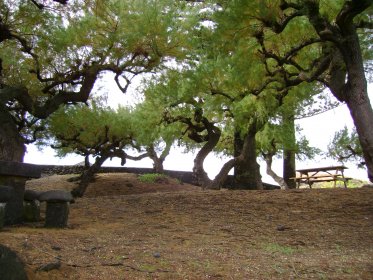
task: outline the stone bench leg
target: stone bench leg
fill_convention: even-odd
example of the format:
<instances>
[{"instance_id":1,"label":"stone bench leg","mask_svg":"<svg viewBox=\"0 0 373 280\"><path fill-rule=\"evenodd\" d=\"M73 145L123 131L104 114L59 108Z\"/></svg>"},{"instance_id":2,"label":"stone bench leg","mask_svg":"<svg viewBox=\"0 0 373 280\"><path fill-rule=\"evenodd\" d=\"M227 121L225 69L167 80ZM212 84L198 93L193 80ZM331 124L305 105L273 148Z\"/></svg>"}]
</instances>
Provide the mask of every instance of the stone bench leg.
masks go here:
<instances>
[{"instance_id":1,"label":"stone bench leg","mask_svg":"<svg viewBox=\"0 0 373 280\"><path fill-rule=\"evenodd\" d=\"M20 178L16 178L10 177L14 180L12 181L8 178L9 181L5 181L3 177L0 183L12 188L12 193L11 197L8 201L5 210L5 222L4 220L5 225L10 225L19 224L23 222L23 201L25 185L25 179Z\"/></svg>"},{"instance_id":2,"label":"stone bench leg","mask_svg":"<svg viewBox=\"0 0 373 280\"><path fill-rule=\"evenodd\" d=\"M45 227L62 228L66 227L67 225L69 210L69 202L47 202L46 213L45 223Z\"/></svg>"},{"instance_id":3,"label":"stone bench leg","mask_svg":"<svg viewBox=\"0 0 373 280\"><path fill-rule=\"evenodd\" d=\"M24 211L24 215L23 215L25 223L26 222L36 222L40 221L40 203L38 200L35 200L31 201L24 201L23 209Z\"/></svg>"},{"instance_id":4,"label":"stone bench leg","mask_svg":"<svg viewBox=\"0 0 373 280\"><path fill-rule=\"evenodd\" d=\"M0 229L2 229L4 225L5 217L5 209L6 203L0 203Z\"/></svg>"}]
</instances>

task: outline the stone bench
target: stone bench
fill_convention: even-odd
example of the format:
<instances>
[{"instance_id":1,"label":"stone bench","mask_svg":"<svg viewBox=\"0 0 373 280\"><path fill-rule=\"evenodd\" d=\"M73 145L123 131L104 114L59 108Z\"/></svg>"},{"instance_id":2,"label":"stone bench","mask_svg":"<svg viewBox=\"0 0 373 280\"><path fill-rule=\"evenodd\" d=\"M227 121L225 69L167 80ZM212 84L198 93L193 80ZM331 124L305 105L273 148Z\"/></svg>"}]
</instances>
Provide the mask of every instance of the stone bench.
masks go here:
<instances>
[{"instance_id":1,"label":"stone bench","mask_svg":"<svg viewBox=\"0 0 373 280\"><path fill-rule=\"evenodd\" d=\"M10 225L24 222L23 221L23 209L25 186L26 181L32 178L39 178L41 175L41 171L40 167L36 165L17 162L4 161L0 161L0 188L8 187L12 188L11 194L9 199L5 206L5 210L4 225Z\"/></svg>"},{"instance_id":2,"label":"stone bench","mask_svg":"<svg viewBox=\"0 0 373 280\"><path fill-rule=\"evenodd\" d=\"M45 202L47 203L45 219L45 227L62 228L66 227L67 225L69 210L69 204L74 202L73 198L70 192L59 190L52 190L40 194L38 198L39 202Z\"/></svg>"}]
</instances>

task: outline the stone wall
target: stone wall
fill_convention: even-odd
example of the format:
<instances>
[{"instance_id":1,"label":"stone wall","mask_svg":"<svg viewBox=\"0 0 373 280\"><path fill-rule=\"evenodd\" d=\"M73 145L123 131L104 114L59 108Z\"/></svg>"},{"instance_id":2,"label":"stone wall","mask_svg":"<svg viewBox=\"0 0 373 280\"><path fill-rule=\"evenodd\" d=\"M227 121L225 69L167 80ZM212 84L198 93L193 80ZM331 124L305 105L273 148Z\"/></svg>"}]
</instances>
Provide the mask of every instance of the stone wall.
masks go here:
<instances>
[{"instance_id":1,"label":"stone wall","mask_svg":"<svg viewBox=\"0 0 373 280\"><path fill-rule=\"evenodd\" d=\"M61 175L68 174L78 174L82 173L85 167L80 165L40 165L42 171L42 176L47 176L55 174ZM126 173L143 174L154 173L153 168L122 167L101 167L99 173ZM186 171L181 171L165 170L164 173L169 176L178 179L182 182L191 184L195 184L195 180L192 172ZM229 188L233 183L233 176L228 176L228 178L224 186L224 187ZM279 186L263 183L266 190L267 189L279 189Z\"/></svg>"}]
</instances>

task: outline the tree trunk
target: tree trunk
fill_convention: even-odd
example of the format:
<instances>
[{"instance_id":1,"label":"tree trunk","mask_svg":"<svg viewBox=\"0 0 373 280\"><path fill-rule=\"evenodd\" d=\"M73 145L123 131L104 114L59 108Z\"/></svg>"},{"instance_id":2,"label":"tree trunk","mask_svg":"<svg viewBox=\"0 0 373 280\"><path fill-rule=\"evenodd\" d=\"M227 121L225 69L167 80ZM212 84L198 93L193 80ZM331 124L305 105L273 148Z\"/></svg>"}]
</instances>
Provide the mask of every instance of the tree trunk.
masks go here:
<instances>
[{"instance_id":1,"label":"tree trunk","mask_svg":"<svg viewBox=\"0 0 373 280\"><path fill-rule=\"evenodd\" d=\"M213 124L209 123L205 124L207 128L208 134L208 140L204 146L200 150L197 154L194 160L193 173L196 179L196 184L201 186L204 188L209 188L211 189L220 188L220 186L211 185L211 181L208 176L204 169L203 164L205 159L208 155L215 147L219 141L221 133L219 128L215 127Z\"/></svg>"},{"instance_id":2,"label":"tree trunk","mask_svg":"<svg viewBox=\"0 0 373 280\"><path fill-rule=\"evenodd\" d=\"M281 189L289 189L289 187L284 179L276 174L272 169L273 154L268 154L264 156L264 158L267 166L266 169L266 173L273 178L274 181L278 183ZM294 181L293 179L292 181Z\"/></svg>"},{"instance_id":3,"label":"tree trunk","mask_svg":"<svg viewBox=\"0 0 373 280\"><path fill-rule=\"evenodd\" d=\"M90 166L89 155L86 155L84 158L84 164L85 168L89 168Z\"/></svg>"},{"instance_id":4,"label":"tree trunk","mask_svg":"<svg viewBox=\"0 0 373 280\"><path fill-rule=\"evenodd\" d=\"M163 163L169 154L172 145L171 141L169 144L167 141L166 146L163 151L159 157L158 156L153 145L150 145L147 150L148 155L153 161L153 168L154 172L159 173L164 173L164 170Z\"/></svg>"},{"instance_id":5,"label":"tree trunk","mask_svg":"<svg viewBox=\"0 0 373 280\"><path fill-rule=\"evenodd\" d=\"M26 150L25 144L23 139L18 130L16 125L11 116L8 112L4 105L0 104L0 160L9 161L23 162L24 157Z\"/></svg>"},{"instance_id":6,"label":"tree trunk","mask_svg":"<svg viewBox=\"0 0 373 280\"><path fill-rule=\"evenodd\" d=\"M354 97L354 99L346 103L349 109L355 125L363 151L365 161L367 168L368 177L371 182L373 182L373 129L372 131L373 112L366 91L360 86L356 84L356 88L352 89ZM359 99L361 100L356 100L355 98Z\"/></svg>"},{"instance_id":7,"label":"tree trunk","mask_svg":"<svg viewBox=\"0 0 373 280\"><path fill-rule=\"evenodd\" d=\"M337 50L334 50L330 69L330 78L329 87L334 95L338 100L347 104L358 134L367 168L368 178L373 183L373 132L372 128L373 118L373 112L368 95L363 60L358 35L351 17L343 16L346 14L342 14L336 21L341 31L342 40L336 44ZM357 3L351 1L352 5ZM341 66L342 62L345 64Z\"/></svg>"},{"instance_id":8,"label":"tree trunk","mask_svg":"<svg viewBox=\"0 0 373 280\"><path fill-rule=\"evenodd\" d=\"M153 170L155 173L159 173L161 174L164 172L163 163L164 160L160 157L159 158L155 150L153 145L152 145L147 148L147 152L149 157L153 162Z\"/></svg>"},{"instance_id":9,"label":"tree trunk","mask_svg":"<svg viewBox=\"0 0 373 280\"><path fill-rule=\"evenodd\" d=\"M287 126L289 129L289 141L291 142L284 145L283 156L283 181L284 179L286 185L291 189L297 188L296 187L296 183L294 180L289 178L296 177L296 167L295 152L293 148L291 148L296 146L295 127L294 115L291 116L283 116L283 125ZM267 168L267 172L268 174L268 170Z\"/></svg>"},{"instance_id":10,"label":"tree trunk","mask_svg":"<svg viewBox=\"0 0 373 280\"><path fill-rule=\"evenodd\" d=\"M348 56L347 62L348 74L348 81L346 85L346 89L347 93L346 102L349 109L357 131L362 149L367 168L368 177L371 182L373 182L373 132L372 128L373 118L373 113L367 90L367 85L360 48L358 41L350 47L354 50L354 53L344 54L344 56ZM356 36L356 40L358 40L357 35Z\"/></svg>"},{"instance_id":11,"label":"tree trunk","mask_svg":"<svg viewBox=\"0 0 373 280\"><path fill-rule=\"evenodd\" d=\"M234 167L234 189L249 189L254 190L259 189L263 189L263 186L260 173L260 167L257 161L256 146L256 142L255 137L257 130L253 124L244 138L246 139L243 141L239 133L235 133L234 153L236 157L240 156L241 157L239 161L237 161Z\"/></svg>"},{"instance_id":12,"label":"tree trunk","mask_svg":"<svg viewBox=\"0 0 373 280\"><path fill-rule=\"evenodd\" d=\"M78 186L71 191L71 194L75 197L82 197L87 189L89 184L93 181L94 175L98 172L102 165L109 157L110 156L99 156L97 157L96 158L95 163L83 172L80 178L80 181Z\"/></svg>"},{"instance_id":13,"label":"tree trunk","mask_svg":"<svg viewBox=\"0 0 373 280\"><path fill-rule=\"evenodd\" d=\"M222 168L216 177L211 181L207 187L207 189L219 189L223 186L227 179L229 171L233 168L238 161L238 158L233 158L224 164Z\"/></svg>"}]
</instances>

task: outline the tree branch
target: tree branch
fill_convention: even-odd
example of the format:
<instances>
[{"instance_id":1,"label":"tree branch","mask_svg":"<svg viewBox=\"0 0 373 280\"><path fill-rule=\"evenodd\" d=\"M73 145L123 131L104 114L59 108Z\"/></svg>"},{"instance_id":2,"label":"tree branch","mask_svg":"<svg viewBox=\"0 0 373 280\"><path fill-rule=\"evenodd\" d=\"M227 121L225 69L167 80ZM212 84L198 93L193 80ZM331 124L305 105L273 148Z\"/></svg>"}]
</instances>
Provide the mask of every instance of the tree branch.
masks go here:
<instances>
[{"instance_id":1,"label":"tree branch","mask_svg":"<svg viewBox=\"0 0 373 280\"><path fill-rule=\"evenodd\" d=\"M344 5L340 12L339 13L336 18L336 22L337 24L340 28L340 30L345 30L343 29L347 28L352 25L353 21L354 18L372 5L372 1L370 0L360 0L358 1L354 0L356 1L345 1Z\"/></svg>"},{"instance_id":2,"label":"tree branch","mask_svg":"<svg viewBox=\"0 0 373 280\"><path fill-rule=\"evenodd\" d=\"M373 22L370 22L362 20L360 21L355 25L357 27L355 28L368 29L373 30Z\"/></svg>"}]
</instances>

